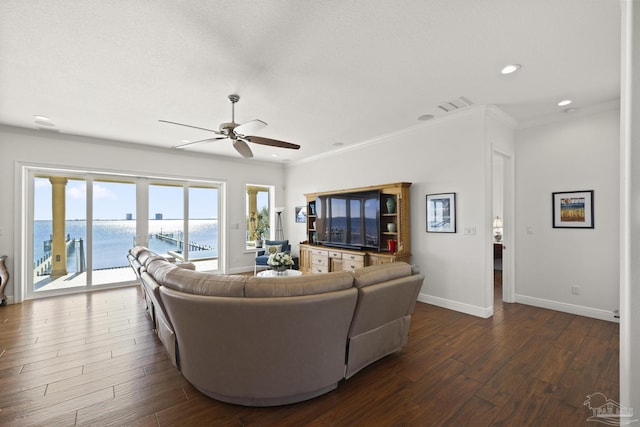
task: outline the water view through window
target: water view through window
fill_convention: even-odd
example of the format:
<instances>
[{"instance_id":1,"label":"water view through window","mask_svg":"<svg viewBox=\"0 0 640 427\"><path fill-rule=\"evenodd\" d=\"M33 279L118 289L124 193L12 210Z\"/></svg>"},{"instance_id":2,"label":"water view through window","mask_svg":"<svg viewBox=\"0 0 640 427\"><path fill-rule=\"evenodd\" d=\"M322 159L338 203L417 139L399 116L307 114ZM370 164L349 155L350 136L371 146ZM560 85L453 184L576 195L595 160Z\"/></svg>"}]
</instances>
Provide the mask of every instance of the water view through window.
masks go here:
<instances>
[{"instance_id":1,"label":"water view through window","mask_svg":"<svg viewBox=\"0 0 640 427\"><path fill-rule=\"evenodd\" d=\"M135 281L135 276L128 264L126 256L130 248L138 243L145 244L155 252L174 256L179 260L216 260L213 268L217 268L218 246L218 198L219 192L217 187L199 187L189 188L183 184L175 185L142 185L148 196L150 216L146 225L147 232L138 237L139 225L136 216L138 183L133 180L129 182L101 179L93 181L72 177L67 178L36 176L33 180L33 291L52 291L80 287ZM91 194L92 220L87 221L87 194ZM188 188L188 221L184 220L184 196ZM185 237L185 223L189 232ZM57 191L53 182L58 182ZM56 271L56 259L60 260L58 264ZM91 233L87 233L88 225Z\"/></svg>"}]
</instances>

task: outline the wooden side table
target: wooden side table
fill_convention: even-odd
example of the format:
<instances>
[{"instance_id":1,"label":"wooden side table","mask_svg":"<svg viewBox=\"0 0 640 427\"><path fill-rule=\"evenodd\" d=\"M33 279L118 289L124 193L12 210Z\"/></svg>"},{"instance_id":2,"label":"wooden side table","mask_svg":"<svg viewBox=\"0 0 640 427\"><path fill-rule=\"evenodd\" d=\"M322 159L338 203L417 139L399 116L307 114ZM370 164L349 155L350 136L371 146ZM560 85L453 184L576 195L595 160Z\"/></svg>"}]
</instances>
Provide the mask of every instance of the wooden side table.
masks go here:
<instances>
[{"instance_id":1,"label":"wooden side table","mask_svg":"<svg viewBox=\"0 0 640 427\"><path fill-rule=\"evenodd\" d=\"M5 263L7 256L0 256L0 306L6 305L7 301L6 294L5 296L4 291L9 279L9 274L6 268Z\"/></svg>"}]
</instances>

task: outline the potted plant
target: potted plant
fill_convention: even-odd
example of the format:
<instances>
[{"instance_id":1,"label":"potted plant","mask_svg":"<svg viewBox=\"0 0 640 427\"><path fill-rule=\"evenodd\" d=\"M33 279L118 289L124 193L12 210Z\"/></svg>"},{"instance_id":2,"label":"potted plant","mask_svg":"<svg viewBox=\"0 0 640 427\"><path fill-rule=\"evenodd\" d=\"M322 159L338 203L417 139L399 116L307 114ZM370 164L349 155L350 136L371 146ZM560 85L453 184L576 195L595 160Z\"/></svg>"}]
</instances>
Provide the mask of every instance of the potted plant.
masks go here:
<instances>
[{"instance_id":1,"label":"potted plant","mask_svg":"<svg viewBox=\"0 0 640 427\"><path fill-rule=\"evenodd\" d=\"M250 220L252 224L253 232L254 230L253 236L255 243L256 248L262 248L264 235L270 228L268 220L268 215L261 213L252 212Z\"/></svg>"}]
</instances>

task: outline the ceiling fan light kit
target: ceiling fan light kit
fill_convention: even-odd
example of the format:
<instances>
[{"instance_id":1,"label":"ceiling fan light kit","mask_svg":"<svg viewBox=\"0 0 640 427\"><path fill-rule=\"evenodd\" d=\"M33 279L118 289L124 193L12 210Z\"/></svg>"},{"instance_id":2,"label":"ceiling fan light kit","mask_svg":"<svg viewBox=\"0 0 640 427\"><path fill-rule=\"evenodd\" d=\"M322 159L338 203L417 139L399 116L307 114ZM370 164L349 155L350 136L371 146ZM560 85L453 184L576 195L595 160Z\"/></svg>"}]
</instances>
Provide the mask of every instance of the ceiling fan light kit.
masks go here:
<instances>
[{"instance_id":1,"label":"ceiling fan light kit","mask_svg":"<svg viewBox=\"0 0 640 427\"><path fill-rule=\"evenodd\" d=\"M235 123L235 105L240 99L239 95L235 94L230 94L228 98L232 105L232 117L230 122L220 124L218 130L211 129L165 120L159 120L159 122L202 130L215 133L217 136L196 141L188 142L178 145L172 148L181 149L196 144L223 139L231 139L235 150L241 155L246 158L252 158L253 154L247 142L263 145L282 148L293 149L299 149L300 145L273 139L250 135L246 133L252 133L262 129L267 126L267 122L257 119L241 124Z\"/></svg>"}]
</instances>

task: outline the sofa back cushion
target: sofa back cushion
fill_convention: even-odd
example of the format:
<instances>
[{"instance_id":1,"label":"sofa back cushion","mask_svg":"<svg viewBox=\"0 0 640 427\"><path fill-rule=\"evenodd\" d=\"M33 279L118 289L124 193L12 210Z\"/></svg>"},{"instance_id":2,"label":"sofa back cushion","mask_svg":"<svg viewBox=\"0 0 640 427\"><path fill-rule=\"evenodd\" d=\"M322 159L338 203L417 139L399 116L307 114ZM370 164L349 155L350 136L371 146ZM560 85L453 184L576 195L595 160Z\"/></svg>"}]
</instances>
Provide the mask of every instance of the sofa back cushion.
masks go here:
<instances>
[{"instance_id":1,"label":"sofa back cushion","mask_svg":"<svg viewBox=\"0 0 640 427\"><path fill-rule=\"evenodd\" d=\"M323 274L311 274L300 276L271 278L251 277L248 278L245 285L245 296L253 298L267 297L282 297L312 295L319 294L347 289L353 287L353 276L347 272L334 272Z\"/></svg>"},{"instance_id":2,"label":"sofa back cushion","mask_svg":"<svg viewBox=\"0 0 640 427\"><path fill-rule=\"evenodd\" d=\"M234 297L240 297L244 296L244 289L247 276L231 275L220 275L181 268L173 266L158 282L162 285L172 289L191 294L200 295Z\"/></svg>"},{"instance_id":3,"label":"sofa back cushion","mask_svg":"<svg viewBox=\"0 0 640 427\"><path fill-rule=\"evenodd\" d=\"M354 278L354 287L359 288L403 277L412 275L412 266L404 262L393 263L374 265L360 268L355 270L351 273Z\"/></svg>"},{"instance_id":4,"label":"sofa back cushion","mask_svg":"<svg viewBox=\"0 0 640 427\"><path fill-rule=\"evenodd\" d=\"M129 250L129 252L133 257L138 258L138 257L142 252L147 251L149 249L143 246L135 246Z\"/></svg>"},{"instance_id":5,"label":"sofa back cushion","mask_svg":"<svg viewBox=\"0 0 640 427\"><path fill-rule=\"evenodd\" d=\"M168 272L175 268L178 268L174 264L170 263L163 258L158 256L148 258L145 264L145 270L160 284L162 284Z\"/></svg>"}]
</instances>

